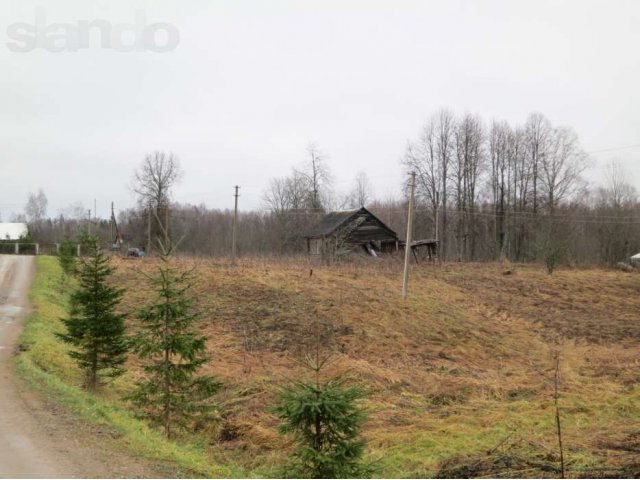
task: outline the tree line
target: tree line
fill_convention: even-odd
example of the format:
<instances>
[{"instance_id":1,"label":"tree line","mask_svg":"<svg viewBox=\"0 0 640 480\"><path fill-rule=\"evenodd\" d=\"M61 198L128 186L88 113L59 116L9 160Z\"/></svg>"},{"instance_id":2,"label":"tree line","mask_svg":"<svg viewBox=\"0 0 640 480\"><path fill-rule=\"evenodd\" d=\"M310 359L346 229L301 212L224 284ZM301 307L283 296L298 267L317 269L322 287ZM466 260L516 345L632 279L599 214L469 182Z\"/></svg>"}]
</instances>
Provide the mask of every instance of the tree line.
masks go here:
<instances>
[{"instance_id":1,"label":"tree line","mask_svg":"<svg viewBox=\"0 0 640 480\"><path fill-rule=\"evenodd\" d=\"M457 117L449 110L443 109L435 114L425 123L416 140L408 142L403 158L405 170L417 173L417 192L420 204L426 213L421 222L440 232L442 258L463 261L506 259L517 261L532 261L546 259L552 250L566 260L577 263L609 263L624 260L639 247L640 223L637 192L633 186L626 182L620 165L610 164L604 184L590 188L582 175L591 163L571 128L554 126L540 113L532 113L521 126L494 120L488 124L478 116L469 114Z\"/></svg>"},{"instance_id":2,"label":"tree line","mask_svg":"<svg viewBox=\"0 0 640 480\"><path fill-rule=\"evenodd\" d=\"M568 127L554 125L540 113L533 113L519 126L496 120L487 122L477 115L456 115L444 108L430 117L414 140L408 141L398 165L405 173L416 172L416 212L414 238L437 238L440 242L439 252L441 259L459 261L487 261L505 259L521 262L554 260L578 264L611 264L625 260L640 249L640 206L636 189L629 183L624 169L614 162L610 163L600 185L589 185L582 176L590 166L589 156L582 148L576 134ZM407 207L407 184L401 185L397 198L383 199L378 197L365 173L359 172L349 192L340 194L335 191L328 156L313 142L289 175L269 180L262 193L262 209L239 211L237 250L242 255L284 255L302 252L305 248L302 233L328 211L366 206L402 238L405 234ZM155 152L145 157L133 175L131 188L137 195L137 205L120 212L117 221L127 243L133 246L144 246L159 235L163 224L175 238L181 238L180 252L197 255L228 255L231 250L233 211L183 203L172 197L172 188L184 175L177 157L171 153ZM42 243L55 243L90 226L105 243L113 240L113 223L106 219L89 220L82 206L73 205L53 218L46 218L46 196L40 191L30 195L25 214L35 238Z\"/></svg>"}]
</instances>

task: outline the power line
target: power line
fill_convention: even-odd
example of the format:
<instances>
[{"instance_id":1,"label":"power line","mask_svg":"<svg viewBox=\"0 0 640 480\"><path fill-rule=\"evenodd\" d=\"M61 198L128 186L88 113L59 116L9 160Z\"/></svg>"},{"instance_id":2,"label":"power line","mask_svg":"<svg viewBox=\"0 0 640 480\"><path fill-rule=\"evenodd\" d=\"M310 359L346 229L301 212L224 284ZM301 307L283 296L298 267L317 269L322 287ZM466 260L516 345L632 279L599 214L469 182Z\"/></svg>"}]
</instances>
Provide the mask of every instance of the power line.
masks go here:
<instances>
[{"instance_id":1,"label":"power line","mask_svg":"<svg viewBox=\"0 0 640 480\"><path fill-rule=\"evenodd\" d=\"M535 215L531 212L521 212L505 211L504 215L505 219L512 220L521 220L530 222L536 220L544 221L563 222L585 224L612 225L640 225L640 218L632 215L620 217L577 214L570 215L546 214L539 214ZM446 209L447 213L456 214L464 214L476 217L492 218L496 218L504 214L496 212L469 211L453 209ZM295 211L287 211L274 213L279 216L304 216L317 215L324 212L312 210L307 211L301 210ZM402 213L406 213L406 208L392 207L394 208L384 208L385 212ZM416 213L433 213L433 209L422 207L413 210ZM254 212L265 214L271 213L271 210L257 210Z\"/></svg>"},{"instance_id":2,"label":"power line","mask_svg":"<svg viewBox=\"0 0 640 480\"><path fill-rule=\"evenodd\" d=\"M640 144L633 144L635 145L630 145L624 146L614 147L597 150L589 151L585 153L589 154L600 153L614 151L629 149L640 148Z\"/></svg>"}]
</instances>

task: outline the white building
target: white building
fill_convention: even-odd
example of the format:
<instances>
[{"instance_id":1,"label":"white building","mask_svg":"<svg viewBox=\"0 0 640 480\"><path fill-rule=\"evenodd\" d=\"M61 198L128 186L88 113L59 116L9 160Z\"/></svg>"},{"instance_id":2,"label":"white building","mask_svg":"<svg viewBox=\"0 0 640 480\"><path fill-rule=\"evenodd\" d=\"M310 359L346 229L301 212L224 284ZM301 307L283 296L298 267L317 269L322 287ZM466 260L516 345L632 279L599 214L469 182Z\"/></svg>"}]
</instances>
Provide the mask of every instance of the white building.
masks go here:
<instances>
[{"instance_id":1,"label":"white building","mask_svg":"<svg viewBox=\"0 0 640 480\"><path fill-rule=\"evenodd\" d=\"M631 264L634 265L640 266L640 253L637 254L630 257Z\"/></svg>"},{"instance_id":2,"label":"white building","mask_svg":"<svg viewBox=\"0 0 640 480\"><path fill-rule=\"evenodd\" d=\"M28 228L26 223L6 223L0 222L0 240L18 240L28 234Z\"/></svg>"}]
</instances>

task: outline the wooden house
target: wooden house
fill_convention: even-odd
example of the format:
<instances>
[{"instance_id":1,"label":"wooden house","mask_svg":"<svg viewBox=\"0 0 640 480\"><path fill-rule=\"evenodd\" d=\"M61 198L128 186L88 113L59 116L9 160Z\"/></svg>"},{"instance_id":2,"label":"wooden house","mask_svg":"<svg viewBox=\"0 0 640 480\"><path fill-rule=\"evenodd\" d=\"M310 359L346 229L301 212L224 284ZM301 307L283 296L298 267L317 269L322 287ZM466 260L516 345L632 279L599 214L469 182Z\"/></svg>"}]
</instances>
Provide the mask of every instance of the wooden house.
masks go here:
<instances>
[{"instance_id":1,"label":"wooden house","mask_svg":"<svg viewBox=\"0 0 640 480\"><path fill-rule=\"evenodd\" d=\"M358 252L376 257L381 254L394 252L398 251L400 242L396 233L387 226L367 209L363 207L355 210L332 212L324 216L318 224L303 233L307 243L308 255L321 257L325 261L330 262L337 257L352 252Z\"/></svg>"}]
</instances>

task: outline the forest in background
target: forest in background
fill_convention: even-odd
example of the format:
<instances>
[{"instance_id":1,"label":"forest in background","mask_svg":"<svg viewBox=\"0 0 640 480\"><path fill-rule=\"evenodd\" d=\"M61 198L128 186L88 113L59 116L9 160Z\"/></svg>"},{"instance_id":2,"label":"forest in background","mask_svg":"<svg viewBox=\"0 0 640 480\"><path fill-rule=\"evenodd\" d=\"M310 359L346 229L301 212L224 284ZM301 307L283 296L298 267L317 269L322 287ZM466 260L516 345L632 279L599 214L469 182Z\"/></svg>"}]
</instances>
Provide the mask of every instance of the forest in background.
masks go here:
<instances>
[{"instance_id":1,"label":"forest in background","mask_svg":"<svg viewBox=\"0 0 640 480\"><path fill-rule=\"evenodd\" d=\"M554 126L540 113L532 113L521 126L495 121L487 122L477 115L458 116L444 108L431 116L416 137L408 142L397 163L404 173L417 172L414 239L436 238L440 239L440 258L449 261L482 261L505 260L525 262L550 260L576 265L615 264L640 251L640 207L637 191L620 165L612 160L602 181L596 185L589 185L582 176L590 167L590 159L571 128ZM366 206L403 239L407 215L407 185L399 186L399 196L394 199L382 199L377 196L364 172L358 173L349 192L339 193L334 190L329 157L317 144L310 143L300 164L292 168L289 176L271 179L264 188L262 209L238 212L237 249L239 255L287 255L304 252L302 232L320 219L324 212ZM150 230L152 239L162 235L162 226L168 224L171 236L181 240L180 251L185 254L222 256L230 254L234 212L181 202L172 196L172 187L184 176L178 158L170 153L156 152L147 156L133 175L131 186L137 197L137 206L118 212L117 221L126 245L141 247L147 245ZM47 216L47 197L41 189L37 194L30 194L23 215L14 216L13 221L28 221L33 238L42 244L54 244L90 228L107 244L114 240L113 222L109 219L88 219L88 211L80 204L73 205L56 216Z\"/></svg>"}]
</instances>

